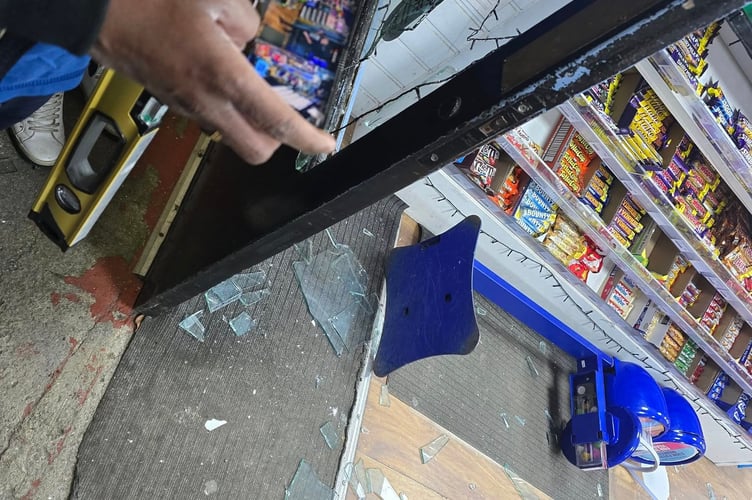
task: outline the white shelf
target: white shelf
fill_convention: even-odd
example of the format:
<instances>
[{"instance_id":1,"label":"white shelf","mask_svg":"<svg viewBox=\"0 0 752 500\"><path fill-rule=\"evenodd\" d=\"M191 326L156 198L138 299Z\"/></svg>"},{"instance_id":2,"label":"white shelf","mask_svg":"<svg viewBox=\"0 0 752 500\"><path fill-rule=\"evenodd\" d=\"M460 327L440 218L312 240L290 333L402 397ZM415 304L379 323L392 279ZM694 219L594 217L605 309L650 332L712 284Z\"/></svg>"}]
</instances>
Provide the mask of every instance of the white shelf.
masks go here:
<instances>
[{"instance_id":1,"label":"white shelf","mask_svg":"<svg viewBox=\"0 0 752 500\"><path fill-rule=\"evenodd\" d=\"M752 168L743 157L728 134L721 128L708 108L697 96L694 89L665 50L635 65L638 70L707 159L726 182L748 211L752 214L752 193L749 189L752 185Z\"/></svg>"},{"instance_id":2,"label":"white shelf","mask_svg":"<svg viewBox=\"0 0 752 500\"><path fill-rule=\"evenodd\" d=\"M719 365L744 390L752 393L752 377L720 344L673 296L610 232L602 219L589 208L585 206L557 175L540 159L532 148L527 147L524 151L505 138L513 137L513 133L498 139L505 150L559 205L566 215L600 247L638 287L645 294L666 313L675 324ZM611 165L616 159L613 154L572 104L565 104L560 109L567 118L590 144L603 161L613 170L617 168ZM624 184L628 191L632 190L631 186ZM684 254L684 249L677 246L680 252Z\"/></svg>"}]
</instances>

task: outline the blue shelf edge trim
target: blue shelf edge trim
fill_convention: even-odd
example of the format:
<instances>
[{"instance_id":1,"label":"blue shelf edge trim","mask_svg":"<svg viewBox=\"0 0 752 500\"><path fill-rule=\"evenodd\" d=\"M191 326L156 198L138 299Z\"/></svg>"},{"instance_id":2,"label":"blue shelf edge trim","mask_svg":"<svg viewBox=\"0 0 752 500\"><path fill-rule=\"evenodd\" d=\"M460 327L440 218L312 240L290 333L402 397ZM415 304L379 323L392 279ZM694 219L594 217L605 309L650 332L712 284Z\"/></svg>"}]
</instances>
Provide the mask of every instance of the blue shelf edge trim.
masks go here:
<instances>
[{"instance_id":1,"label":"blue shelf edge trim","mask_svg":"<svg viewBox=\"0 0 752 500\"><path fill-rule=\"evenodd\" d=\"M492 271L476 259L473 266L473 289L506 311L522 323L550 341L576 359L595 357L602 361L604 365L613 366L613 358L605 354L585 338L573 330Z\"/></svg>"}]
</instances>

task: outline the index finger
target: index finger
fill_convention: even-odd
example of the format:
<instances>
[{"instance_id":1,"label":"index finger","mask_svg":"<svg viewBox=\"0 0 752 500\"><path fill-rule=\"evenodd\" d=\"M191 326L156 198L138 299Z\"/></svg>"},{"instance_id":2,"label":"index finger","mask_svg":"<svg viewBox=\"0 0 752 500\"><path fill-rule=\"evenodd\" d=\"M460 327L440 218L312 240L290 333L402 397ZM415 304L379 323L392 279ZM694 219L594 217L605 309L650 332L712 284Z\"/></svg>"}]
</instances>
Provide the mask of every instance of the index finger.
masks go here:
<instances>
[{"instance_id":1,"label":"index finger","mask_svg":"<svg viewBox=\"0 0 752 500\"><path fill-rule=\"evenodd\" d=\"M307 153L328 153L334 150L335 142L332 136L317 128L307 121L277 94L265 80L259 76L244 55L234 47L230 48L225 44L217 44L212 52L216 63L213 83L250 125L257 130L283 143Z\"/></svg>"}]
</instances>

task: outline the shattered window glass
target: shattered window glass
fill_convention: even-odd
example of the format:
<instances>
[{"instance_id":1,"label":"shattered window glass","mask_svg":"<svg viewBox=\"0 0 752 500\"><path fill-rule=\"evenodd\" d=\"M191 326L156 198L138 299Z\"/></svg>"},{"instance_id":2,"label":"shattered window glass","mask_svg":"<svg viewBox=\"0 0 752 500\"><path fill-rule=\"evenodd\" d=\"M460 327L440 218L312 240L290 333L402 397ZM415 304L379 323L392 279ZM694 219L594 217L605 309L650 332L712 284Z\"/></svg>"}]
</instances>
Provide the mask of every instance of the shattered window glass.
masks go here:
<instances>
[{"instance_id":1,"label":"shattered window glass","mask_svg":"<svg viewBox=\"0 0 752 500\"><path fill-rule=\"evenodd\" d=\"M365 339L352 337L351 332L358 318L373 313L373 308L367 296L367 274L350 247L335 242L330 233L331 245L314 255L310 243L298 245L298 250L301 254L302 259L293 263L294 272L304 296L310 313L324 331L334 351L338 355Z\"/></svg>"},{"instance_id":2,"label":"shattered window glass","mask_svg":"<svg viewBox=\"0 0 752 500\"><path fill-rule=\"evenodd\" d=\"M320 480L310 464L306 460L301 460L297 470L291 481L290 485L285 491L285 500L333 500L334 493L332 489L326 485Z\"/></svg>"}]
</instances>

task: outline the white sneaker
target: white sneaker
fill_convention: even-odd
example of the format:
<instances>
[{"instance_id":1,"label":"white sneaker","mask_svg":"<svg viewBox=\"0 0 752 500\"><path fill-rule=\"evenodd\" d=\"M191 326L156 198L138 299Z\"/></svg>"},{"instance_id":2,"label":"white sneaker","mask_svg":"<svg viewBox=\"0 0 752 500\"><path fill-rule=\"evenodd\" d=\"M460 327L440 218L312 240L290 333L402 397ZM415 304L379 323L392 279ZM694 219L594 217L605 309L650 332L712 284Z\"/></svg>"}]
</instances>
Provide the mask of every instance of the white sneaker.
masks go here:
<instances>
[{"instance_id":1,"label":"white sneaker","mask_svg":"<svg viewBox=\"0 0 752 500\"><path fill-rule=\"evenodd\" d=\"M53 166L61 153L65 140L65 136L63 124L63 93L56 93L48 101L28 118L12 126L11 131L21 152L33 163L42 166Z\"/></svg>"}]
</instances>

